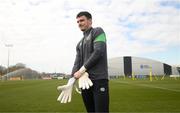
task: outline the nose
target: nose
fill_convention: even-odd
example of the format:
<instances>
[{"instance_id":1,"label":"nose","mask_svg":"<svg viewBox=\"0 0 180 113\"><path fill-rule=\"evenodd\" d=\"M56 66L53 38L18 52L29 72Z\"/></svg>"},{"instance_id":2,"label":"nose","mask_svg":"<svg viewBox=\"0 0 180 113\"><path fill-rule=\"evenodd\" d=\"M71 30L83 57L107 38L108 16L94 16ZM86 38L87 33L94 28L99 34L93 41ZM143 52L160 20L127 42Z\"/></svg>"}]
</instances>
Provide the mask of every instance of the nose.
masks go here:
<instances>
[{"instance_id":1,"label":"nose","mask_svg":"<svg viewBox=\"0 0 180 113\"><path fill-rule=\"evenodd\" d=\"M81 27L82 25L82 23L78 23L78 26Z\"/></svg>"}]
</instances>

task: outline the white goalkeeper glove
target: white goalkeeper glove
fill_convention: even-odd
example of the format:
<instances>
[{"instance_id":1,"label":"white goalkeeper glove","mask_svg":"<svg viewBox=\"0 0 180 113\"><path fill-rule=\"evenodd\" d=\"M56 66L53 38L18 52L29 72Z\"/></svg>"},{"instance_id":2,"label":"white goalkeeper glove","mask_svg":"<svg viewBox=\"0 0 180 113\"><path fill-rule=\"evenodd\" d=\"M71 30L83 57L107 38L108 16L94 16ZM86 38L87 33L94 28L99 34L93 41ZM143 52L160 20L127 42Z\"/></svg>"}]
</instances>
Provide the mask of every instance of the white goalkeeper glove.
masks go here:
<instances>
[{"instance_id":1,"label":"white goalkeeper glove","mask_svg":"<svg viewBox=\"0 0 180 113\"><path fill-rule=\"evenodd\" d=\"M73 76L72 78L69 79L67 84L62 86L58 86L57 89L57 90L61 91L61 93L57 99L57 101L61 101L59 102L64 103L71 102L71 99L73 86L76 80Z\"/></svg>"},{"instance_id":2,"label":"white goalkeeper glove","mask_svg":"<svg viewBox=\"0 0 180 113\"><path fill-rule=\"evenodd\" d=\"M82 74L81 78L80 76L78 83L79 81L79 88L82 88L84 90L85 89L89 89L93 84L91 80L89 79L89 75L86 71L84 74Z\"/></svg>"}]
</instances>

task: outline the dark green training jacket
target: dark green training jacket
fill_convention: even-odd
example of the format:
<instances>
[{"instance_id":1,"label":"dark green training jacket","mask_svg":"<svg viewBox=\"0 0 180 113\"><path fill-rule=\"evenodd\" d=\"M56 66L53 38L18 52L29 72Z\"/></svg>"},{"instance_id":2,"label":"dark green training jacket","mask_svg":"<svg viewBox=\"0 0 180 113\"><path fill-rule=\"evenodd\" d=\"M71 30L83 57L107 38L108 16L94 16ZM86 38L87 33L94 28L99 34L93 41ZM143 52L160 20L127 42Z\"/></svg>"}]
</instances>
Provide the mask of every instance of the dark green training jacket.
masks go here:
<instances>
[{"instance_id":1,"label":"dark green training jacket","mask_svg":"<svg viewBox=\"0 0 180 113\"><path fill-rule=\"evenodd\" d=\"M106 37L104 32L102 28L98 27L96 28L91 28L84 32L83 33L84 36L77 45L76 49L77 55L76 53L76 57L72 71L72 75L77 71L84 65L84 66L87 70L86 72L90 73L89 74L89 78L92 80L104 79L108 79L107 58L106 40Z\"/></svg>"}]
</instances>

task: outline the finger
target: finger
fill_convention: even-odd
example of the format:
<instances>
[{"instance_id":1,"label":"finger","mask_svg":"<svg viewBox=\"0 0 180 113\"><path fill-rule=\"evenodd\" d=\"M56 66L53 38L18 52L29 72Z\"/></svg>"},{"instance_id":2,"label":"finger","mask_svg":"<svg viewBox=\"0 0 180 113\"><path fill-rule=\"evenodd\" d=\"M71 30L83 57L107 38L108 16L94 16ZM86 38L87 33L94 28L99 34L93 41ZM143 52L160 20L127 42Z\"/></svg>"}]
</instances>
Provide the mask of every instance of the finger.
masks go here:
<instances>
[{"instance_id":1,"label":"finger","mask_svg":"<svg viewBox=\"0 0 180 113\"><path fill-rule=\"evenodd\" d=\"M71 102L72 91L72 87L71 87L68 92L68 97L67 101L70 102Z\"/></svg>"},{"instance_id":2,"label":"finger","mask_svg":"<svg viewBox=\"0 0 180 113\"><path fill-rule=\"evenodd\" d=\"M82 82L83 81L79 80L79 85L78 83L80 89L81 87L82 89Z\"/></svg>"},{"instance_id":3,"label":"finger","mask_svg":"<svg viewBox=\"0 0 180 113\"><path fill-rule=\"evenodd\" d=\"M57 99L57 101L60 101L60 94Z\"/></svg>"},{"instance_id":4,"label":"finger","mask_svg":"<svg viewBox=\"0 0 180 113\"><path fill-rule=\"evenodd\" d=\"M88 78L88 83L90 87L94 85L93 84L91 80L89 79Z\"/></svg>"},{"instance_id":5,"label":"finger","mask_svg":"<svg viewBox=\"0 0 180 113\"><path fill-rule=\"evenodd\" d=\"M63 86L59 86L58 85L57 90L61 90L61 87Z\"/></svg>"},{"instance_id":6,"label":"finger","mask_svg":"<svg viewBox=\"0 0 180 113\"><path fill-rule=\"evenodd\" d=\"M68 99L68 94L66 94L64 101L64 103L67 103Z\"/></svg>"},{"instance_id":7,"label":"finger","mask_svg":"<svg viewBox=\"0 0 180 113\"><path fill-rule=\"evenodd\" d=\"M85 81L85 88L88 89L89 89L89 86L88 81Z\"/></svg>"},{"instance_id":8,"label":"finger","mask_svg":"<svg viewBox=\"0 0 180 113\"><path fill-rule=\"evenodd\" d=\"M61 101L62 98L64 94L64 91L62 91L57 100L60 101Z\"/></svg>"},{"instance_id":9,"label":"finger","mask_svg":"<svg viewBox=\"0 0 180 113\"><path fill-rule=\"evenodd\" d=\"M68 97L69 97L68 100L68 102L71 102L72 93L70 93Z\"/></svg>"},{"instance_id":10,"label":"finger","mask_svg":"<svg viewBox=\"0 0 180 113\"><path fill-rule=\"evenodd\" d=\"M80 88L79 88L76 86L75 85L75 89L77 93L81 94L81 92Z\"/></svg>"},{"instance_id":11,"label":"finger","mask_svg":"<svg viewBox=\"0 0 180 113\"><path fill-rule=\"evenodd\" d=\"M64 94L64 96L62 98L61 103L64 103L66 96L66 94Z\"/></svg>"},{"instance_id":12,"label":"finger","mask_svg":"<svg viewBox=\"0 0 180 113\"><path fill-rule=\"evenodd\" d=\"M84 91L85 87L85 81L83 81L82 88Z\"/></svg>"},{"instance_id":13,"label":"finger","mask_svg":"<svg viewBox=\"0 0 180 113\"><path fill-rule=\"evenodd\" d=\"M64 86L59 86L58 85L57 90L61 91L59 90L65 90L67 87L67 85L62 85Z\"/></svg>"},{"instance_id":14,"label":"finger","mask_svg":"<svg viewBox=\"0 0 180 113\"><path fill-rule=\"evenodd\" d=\"M83 89L83 87L84 81L81 81L81 87L79 87Z\"/></svg>"}]
</instances>

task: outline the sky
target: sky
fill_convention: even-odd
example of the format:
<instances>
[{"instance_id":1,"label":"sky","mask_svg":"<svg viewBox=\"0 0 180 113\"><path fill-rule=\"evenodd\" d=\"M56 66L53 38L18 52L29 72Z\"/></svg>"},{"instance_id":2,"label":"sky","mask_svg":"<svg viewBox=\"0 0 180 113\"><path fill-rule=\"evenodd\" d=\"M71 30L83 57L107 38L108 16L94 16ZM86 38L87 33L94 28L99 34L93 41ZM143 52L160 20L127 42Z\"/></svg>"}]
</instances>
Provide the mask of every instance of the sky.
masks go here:
<instances>
[{"instance_id":1,"label":"sky","mask_svg":"<svg viewBox=\"0 0 180 113\"><path fill-rule=\"evenodd\" d=\"M76 15L81 11L88 11L92 14L93 20L93 27L102 27L106 33L107 41L108 58L127 56L133 56L147 58L155 60L172 65L180 65L180 0L0 0L0 65L7 67L8 55L8 48L9 50L9 64L14 65L17 63L24 63L28 67L41 72L56 72L71 73L72 67L74 63L76 52L75 48L78 42L83 36L82 32L79 29L76 20ZM8 44L14 45L11 47L7 47Z\"/></svg>"}]
</instances>

